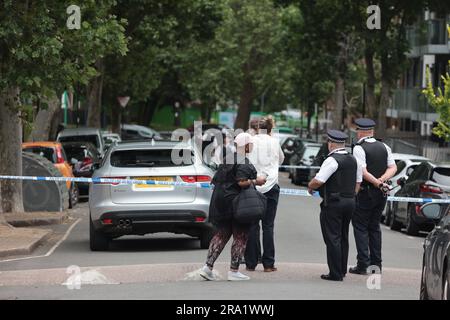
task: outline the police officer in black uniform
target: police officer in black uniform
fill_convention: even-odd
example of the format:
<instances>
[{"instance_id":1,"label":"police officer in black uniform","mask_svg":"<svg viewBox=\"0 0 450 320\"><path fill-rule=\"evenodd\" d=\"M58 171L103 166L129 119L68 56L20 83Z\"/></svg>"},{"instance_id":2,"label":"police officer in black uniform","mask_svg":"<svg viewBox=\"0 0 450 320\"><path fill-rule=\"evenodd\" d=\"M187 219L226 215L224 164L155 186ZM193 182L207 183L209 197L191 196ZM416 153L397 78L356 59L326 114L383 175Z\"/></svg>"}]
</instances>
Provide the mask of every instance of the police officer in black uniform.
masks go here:
<instances>
[{"instance_id":1,"label":"police officer in black uniform","mask_svg":"<svg viewBox=\"0 0 450 320\"><path fill-rule=\"evenodd\" d=\"M348 137L345 133L335 130L328 130L328 147L329 153L327 158L323 163L315 178L309 182L308 189L311 194L313 190L318 189L322 198L320 220L323 237L327 248L327 261L329 269L329 273L320 277L325 280L338 281L342 281L346 274L349 248L348 237L349 227L351 219L355 206L355 193L358 191L359 185L362 180L362 170L353 156L345 148L345 142Z\"/></svg>"},{"instance_id":2,"label":"police officer in black uniform","mask_svg":"<svg viewBox=\"0 0 450 320\"><path fill-rule=\"evenodd\" d=\"M382 190L387 188L386 181L395 175L397 168L390 148L385 144L379 141L374 138L374 128L376 124L373 120L364 118L355 120L357 128L357 133L358 141L353 149L353 154L361 166L363 171L363 181L361 185L361 189L357 197L356 208L352 220L357 251L357 265L349 269L349 272L355 274L367 274L369 266L376 266L381 273L382 263L381 251L382 241L380 222L381 216L387 200L386 195Z\"/></svg>"}]
</instances>

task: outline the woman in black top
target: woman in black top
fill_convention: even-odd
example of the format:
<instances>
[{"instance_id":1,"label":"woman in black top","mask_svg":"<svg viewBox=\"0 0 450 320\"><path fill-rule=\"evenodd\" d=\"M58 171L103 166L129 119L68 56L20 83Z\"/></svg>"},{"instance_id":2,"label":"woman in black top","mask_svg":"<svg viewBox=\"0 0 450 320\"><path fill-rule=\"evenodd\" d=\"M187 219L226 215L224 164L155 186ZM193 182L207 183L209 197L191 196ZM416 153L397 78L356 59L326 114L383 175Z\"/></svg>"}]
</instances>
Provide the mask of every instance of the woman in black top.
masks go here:
<instances>
[{"instance_id":1,"label":"woman in black top","mask_svg":"<svg viewBox=\"0 0 450 320\"><path fill-rule=\"evenodd\" d=\"M249 280L249 277L238 272L240 260L244 254L250 225L238 224L233 218L232 202L243 188L248 188L251 184L260 185L265 184L265 178L257 178L257 172L254 166L250 162L247 156L251 151L253 146L252 141L252 137L247 133L241 133L235 139L236 149L236 153L231 155L227 155L223 163L219 168L212 181L214 188L210 206L210 220L216 225L217 229L215 236L212 238L208 252L206 264L200 271L200 275L207 280L216 280L212 272L214 264L218 257L229 240L233 235L233 242L231 250L231 261L230 270L228 274L228 280Z\"/></svg>"}]
</instances>

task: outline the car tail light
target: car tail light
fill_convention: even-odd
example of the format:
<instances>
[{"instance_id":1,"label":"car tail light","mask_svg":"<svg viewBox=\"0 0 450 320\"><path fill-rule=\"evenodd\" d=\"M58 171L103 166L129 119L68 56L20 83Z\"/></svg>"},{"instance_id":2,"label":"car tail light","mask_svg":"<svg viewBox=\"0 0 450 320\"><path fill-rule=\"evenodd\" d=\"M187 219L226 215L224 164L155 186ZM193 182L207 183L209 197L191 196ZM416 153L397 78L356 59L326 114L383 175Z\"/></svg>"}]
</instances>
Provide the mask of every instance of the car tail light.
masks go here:
<instances>
[{"instance_id":1,"label":"car tail light","mask_svg":"<svg viewBox=\"0 0 450 320\"><path fill-rule=\"evenodd\" d=\"M207 219L204 217L196 217L195 220L197 222L203 222Z\"/></svg>"},{"instance_id":2,"label":"car tail light","mask_svg":"<svg viewBox=\"0 0 450 320\"><path fill-rule=\"evenodd\" d=\"M189 183L202 182L209 182L211 181L211 177L210 176L202 175L191 175L189 176L180 176L184 183L185 182Z\"/></svg>"},{"instance_id":3,"label":"car tail light","mask_svg":"<svg viewBox=\"0 0 450 320\"><path fill-rule=\"evenodd\" d=\"M61 151L61 149L57 148L56 147L57 163L60 164L61 164L65 162L65 160Z\"/></svg>"},{"instance_id":4,"label":"car tail light","mask_svg":"<svg viewBox=\"0 0 450 320\"><path fill-rule=\"evenodd\" d=\"M112 225L113 223L112 219L103 219L102 222L104 225Z\"/></svg>"},{"instance_id":5,"label":"car tail light","mask_svg":"<svg viewBox=\"0 0 450 320\"><path fill-rule=\"evenodd\" d=\"M111 182L100 182L96 184L108 185L111 185L116 186L120 184L121 183ZM126 179L126 177L101 177L98 179Z\"/></svg>"},{"instance_id":6,"label":"car tail light","mask_svg":"<svg viewBox=\"0 0 450 320\"><path fill-rule=\"evenodd\" d=\"M426 184L422 184L420 187L420 192L425 193L432 193L441 194L444 192L439 187L435 186L428 185Z\"/></svg>"}]
</instances>

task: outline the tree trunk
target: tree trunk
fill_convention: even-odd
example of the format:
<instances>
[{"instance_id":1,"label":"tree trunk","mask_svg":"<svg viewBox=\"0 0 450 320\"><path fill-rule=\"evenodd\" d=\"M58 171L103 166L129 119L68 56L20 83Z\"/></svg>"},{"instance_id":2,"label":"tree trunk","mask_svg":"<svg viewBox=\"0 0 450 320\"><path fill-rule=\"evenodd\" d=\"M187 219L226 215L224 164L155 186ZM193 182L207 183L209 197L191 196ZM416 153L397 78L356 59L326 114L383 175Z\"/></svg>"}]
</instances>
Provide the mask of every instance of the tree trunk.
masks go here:
<instances>
[{"instance_id":1,"label":"tree trunk","mask_svg":"<svg viewBox=\"0 0 450 320\"><path fill-rule=\"evenodd\" d=\"M391 86L390 81L382 76L381 83L381 89L380 106L378 112L377 132L376 134L378 138L385 139L386 137L387 120L386 117L387 108L389 107L390 101Z\"/></svg>"},{"instance_id":2,"label":"tree trunk","mask_svg":"<svg viewBox=\"0 0 450 320\"><path fill-rule=\"evenodd\" d=\"M240 129L247 130L248 128L250 117L252 103L255 97L255 88L248 68L245 68L244 73L244 80L242 89L240 97L240 101L236 120L234 125L235 129Z\"/></svg>"},{"instance_id":3,"label":"tree trunk","mask_svg":"<svg viewBox=\"0 0 450 320\"><path fill-rule=\"evenodd\" d=\"M393 82L392 79L393 76L391 70L389 62L389 58L386 52L381 58L381 90L380 103L378 111L377 133L377 137L384 139L386 138L386 130L387 124L386 113L388 106L389 108L390 101L391 87Z\"/></svg>"},{"instance_id":4,"label":"tree trunk","mask_svg":"<svg viewBox=\"0 0 450 320\"><path fill-rule=\"evenodd\" d=\"M375 117L376 113L376 105L375 88L376 80L373 60L374 58L374 52L370 49L366 49L365 52L366 74L367 75L366 98L366 116L370 118Z\"/></svg>"},{"instance_id":5,"label":"tree trunk","mask_svg":"<svg viewBox=\"0 0 450 320\"><path fill-rule=\"evenodd\" d=\"M345 83L343 78L340 74L338 76L335 83L335 109L333 115L333 119L332 126L333 124L333 129L341 130L343 126L343 115L344 101L345 87Z\"/></svg>"},{"instance_id":6,"label":"tree trunk","mask_svg":"<svg viewBox=\"0 0 450 320\"><path fill-rule=\"evenodd\" d=\"M111 107L111 131L120 135L121 133L121 129L120 131L122 120L122 109L120 105L119 106L117 102Z\"/></svg>"},{"instance_id":7,"label":"tree trunk","mask_svg":"<svg viewBox=\"0 0 450 320\"><path fill-rule=\"evenodd\" d=\"M33 123L33 129L31 133L31 141L44 141L53 140L53 136L51 138L52 124L55 114L57 114L60 108L60 101L56 95L49 98L45 101L49 106L45 109L40 109Z\"/></svg>"},{"instance_id":8,"label":"tree trunk","mask_svg":"<svg viewBox=\"0 0 450 320\"><path fill-rule=\"evenodd\" d=\"M99 72L99 75L91 80L89 84L87 90L88 102L88 112L87 125L90 127L101 128L102 94L103 82L104 64L102 58L95 63L96 70Z\"/></svg>"},{"instance_id":9,"label":"tree trunk","mask_svg":"<svg viewBox=\"0 0 450 320\"><path fill-rule=\"evenodd\" d=\"M8 88L0 93L0 174L5 175L11 175L22 176L22 153L21 149L22 139L22 123L18 109L20 105L19 94L19 88ZM0 180L1 205L3 213L14 212L23 212L22 183L20 180Z\"/></svg>"}]
</instances>

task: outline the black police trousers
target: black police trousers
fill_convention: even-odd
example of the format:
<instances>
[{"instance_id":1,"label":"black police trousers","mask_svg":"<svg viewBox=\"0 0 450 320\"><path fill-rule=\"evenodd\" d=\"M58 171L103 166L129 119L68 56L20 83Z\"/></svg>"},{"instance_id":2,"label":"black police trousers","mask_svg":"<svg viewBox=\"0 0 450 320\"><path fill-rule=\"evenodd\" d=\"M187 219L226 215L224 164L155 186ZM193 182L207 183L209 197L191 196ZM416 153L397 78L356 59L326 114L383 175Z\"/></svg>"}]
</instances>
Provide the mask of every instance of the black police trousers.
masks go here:
<instances>
[{"instance_id":1,"label":"black police trousers","mask_svg":"<svg viewBox=\"0 0 450 320\"><path fill-rule=\"evenodd\" d=\"M369 187L359 192L356 199L356 208L353 217L352 222L357 250L357 267L363 270L371 266L378 266L381 270L382 264L382 237L380 223L382 212L386 204L387 199L380 190Z\"/></svg>"},{"instance_id":2,"label":"black police trousers","mask_svg":"<svg viewBox=\"0 0 450 320\"><path fill-rule=\"evenodd\" d=\"M354 198L348 198L341 197L327 201L326 207L323 201L321 205L320 221L323 238L326 245L327 255L327 262L330 274L331 277L337 279L344 277L347 271L347 266L349 250L349 239L348 241L349 228L355 206L355 202Z\"/></svg>"}]
</instances>

